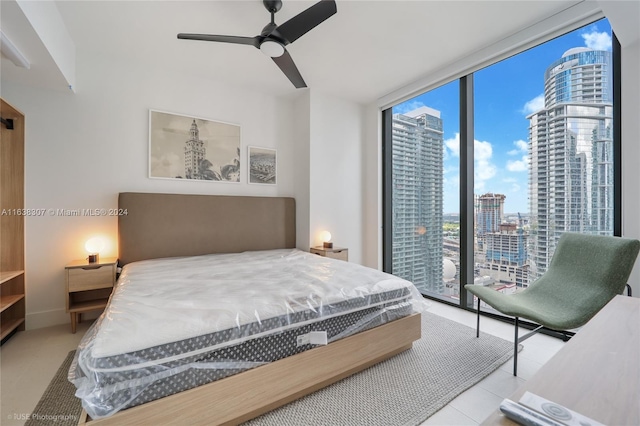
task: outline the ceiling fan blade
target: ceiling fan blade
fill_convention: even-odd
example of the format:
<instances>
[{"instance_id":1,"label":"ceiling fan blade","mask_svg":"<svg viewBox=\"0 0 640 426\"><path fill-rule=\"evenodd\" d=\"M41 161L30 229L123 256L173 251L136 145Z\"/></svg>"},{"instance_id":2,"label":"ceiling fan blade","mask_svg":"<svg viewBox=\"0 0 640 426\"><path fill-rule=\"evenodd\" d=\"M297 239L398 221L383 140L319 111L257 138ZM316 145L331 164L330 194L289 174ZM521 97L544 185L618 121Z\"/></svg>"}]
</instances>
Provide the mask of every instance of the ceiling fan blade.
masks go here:
<instances>
[{"instance_id":1,"label":"ceiling fan blade","mask_svg":"<svg viewBox=\"0 0 640 426\"><path fill-rule=\"evenodd\" d=\"M284 53L279 57L273 57L272 59L276 64L290 80L296 88L303 88L307 86L302 77L293 60L287 50L285 49Z\"/></svg>"},{"instance_id":2,"label":"ceiling fan blade","mask_svg":"<svg viewBox=\"0 0 640 426\"><path fill-rule=\"evenodd\" d=\"M322 0L284 23L277 27L277 33L289 43L293 42L306 33L336 13L337 13L337 7L334 0Z\"/></svg>"},{"instance_id":3,"label":"ceiling fan blade","mask_svg":"<svg viewBox=\"0 0 640 426\"><path fill-rule=\"evenodd\" d=\"M195 34L179 33L177 36L178 39L184 39L205 41L222 42L228 43L239 44L251 45L258 48L260 44L260 41L258 37L247 37L233 36L217 35L199 34Z\"/></svg>"}]
</instances>

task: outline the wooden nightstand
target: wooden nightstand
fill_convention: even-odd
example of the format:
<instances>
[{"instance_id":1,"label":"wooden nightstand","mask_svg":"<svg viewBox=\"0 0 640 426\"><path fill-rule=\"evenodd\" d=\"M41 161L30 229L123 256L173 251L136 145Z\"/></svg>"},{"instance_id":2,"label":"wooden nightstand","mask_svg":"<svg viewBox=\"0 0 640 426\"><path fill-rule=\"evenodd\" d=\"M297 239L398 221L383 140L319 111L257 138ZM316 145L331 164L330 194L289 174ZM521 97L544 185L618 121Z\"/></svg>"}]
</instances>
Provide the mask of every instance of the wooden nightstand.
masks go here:
<instances>
[{"instance_id":1,"label":"wooden nightstand","mask_svg":"<svg viewBox=\"0 0 640 426\"><path fill-rule=\"evenodd\" d=\"M344 248L336 247L332 248L316 247L311 247L310 252L321 256L341 260L348 261L348 249Z\"/></svg>"},{"instance_id":2,"label":"wooden nightstand","mask_svg":"<svg viewBox=\"0 0 640 426\"><path fill-rule=\"evenodd\" d=\"M100 309L104 309L106 305L116 280L117 258L104 258L95 263L89 263L85 260L77 260L72 262L65 266L66 286L66 311L71 315L71 325L72 333L76 333L76 324L81 321L81 316L83 312Z\"/></svg>"}]
</instances>

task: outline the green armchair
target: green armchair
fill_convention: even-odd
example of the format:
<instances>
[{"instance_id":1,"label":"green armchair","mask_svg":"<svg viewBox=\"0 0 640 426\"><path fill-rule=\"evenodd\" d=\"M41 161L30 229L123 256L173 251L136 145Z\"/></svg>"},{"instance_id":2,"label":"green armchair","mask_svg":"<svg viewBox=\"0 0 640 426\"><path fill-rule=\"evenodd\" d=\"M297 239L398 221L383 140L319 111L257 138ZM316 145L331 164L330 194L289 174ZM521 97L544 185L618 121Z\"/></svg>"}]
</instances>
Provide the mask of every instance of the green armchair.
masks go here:
<instances>
[{"instance_id":1,"label":"green armchair","mask_svg":"<svg viewBox=\"0 0 640 426\"><path fill-rule=\"evenodd\" d=\"M514 376L517 375L517 366L518 344L530 337L544 327L554 330L563 331L583 326L616 295L622 294L640 249L640 241L621 237L601 236L572 233L564 233L559 241L547 271L527 288L514 294L507 295L480 285L465 285L465 289L478 297L477 312L477 337L479 337L480 317L480 299L505 315L515 316L514 363ZM529 333L518 338L518 318L525 318L541 325Z\"/></svg>"}]
</instances>

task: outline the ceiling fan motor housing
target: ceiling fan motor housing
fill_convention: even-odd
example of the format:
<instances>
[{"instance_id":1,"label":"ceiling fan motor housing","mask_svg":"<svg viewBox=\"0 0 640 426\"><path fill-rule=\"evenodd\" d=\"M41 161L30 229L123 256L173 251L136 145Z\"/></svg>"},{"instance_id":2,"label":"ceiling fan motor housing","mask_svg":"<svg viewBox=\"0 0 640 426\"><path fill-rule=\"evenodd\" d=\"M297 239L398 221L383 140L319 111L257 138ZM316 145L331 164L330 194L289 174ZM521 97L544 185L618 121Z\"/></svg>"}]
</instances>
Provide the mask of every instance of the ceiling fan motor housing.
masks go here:
<instances>
[{"instance_id":1,"label":"ceiling fan motor housing","mask_svg":"<svg viewBox=\"0 0 640 426\"><path fill-rule=\"evenodd\" d=\"M275 13L277 12L281 9L282 5L282 1L280 0L263 0L263 3L266 9L271 13Z\"/></svg>"}]
</instances>

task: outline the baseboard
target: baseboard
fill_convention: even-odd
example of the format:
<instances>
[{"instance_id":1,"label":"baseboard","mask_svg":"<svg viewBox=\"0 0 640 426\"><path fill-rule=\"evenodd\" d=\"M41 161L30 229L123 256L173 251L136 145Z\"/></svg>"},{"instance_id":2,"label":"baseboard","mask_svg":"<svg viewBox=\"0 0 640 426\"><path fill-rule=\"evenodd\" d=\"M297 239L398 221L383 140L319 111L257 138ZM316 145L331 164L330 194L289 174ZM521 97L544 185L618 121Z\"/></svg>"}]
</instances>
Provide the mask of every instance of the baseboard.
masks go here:
<instances>
[{"instance_id":1,"label":"baseboard","mask_svg":"<svg viewBox=\"0 0 640 426\"><path fill-rule=\"evenodd\" d=\"M63 324L70 324L70 317L68 313L66 313L65 309L57 309L55 310L45 311L30 313L27 314L25 320L26 326L26 330L30 330L48 327ZM93 312L88 312L83 314L83 320L91 320L96 318L100 315L101 311L97 311Z\"/></svg>"}]
</instances>

